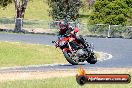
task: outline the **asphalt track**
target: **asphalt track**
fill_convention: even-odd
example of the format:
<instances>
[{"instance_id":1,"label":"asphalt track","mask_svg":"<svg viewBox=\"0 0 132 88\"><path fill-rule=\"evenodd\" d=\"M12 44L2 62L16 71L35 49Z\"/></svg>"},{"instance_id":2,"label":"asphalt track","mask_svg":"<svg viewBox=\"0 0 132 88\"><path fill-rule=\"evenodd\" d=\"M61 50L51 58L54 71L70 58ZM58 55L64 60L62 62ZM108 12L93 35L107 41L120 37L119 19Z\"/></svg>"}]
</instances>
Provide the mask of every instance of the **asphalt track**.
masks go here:
<instances>
[{"instance_id":1,"label":"asphalt track","mask_svg":"<svg viewBox=\"0 0 132 88\"><path fill-rule=\"evenodd\" d=\"M78 65L73 66L68 63L64 64L61 64L45 65L32 66L26 67L14 68L0 69L0 71L37 71L54 70L60 70L71 69L75 69L81 66L87 69L90 68L94 68L98 67L105 68L127 68L132 67L132 40L130 39L112 38L99 38L85 37L86 39L89 43L93 43L95 47L95 51L107 52L108 53L112 55L113 57L110 59L102 61L100 61L93 65L86 63ZM37 44L41 44L54 45L50 42L53 40L56 40L57 38L57 36L49 35L44 35L26 34L14 34L0 33L0 41L4 41L19 42L23 42Z\"/></svg>"}]
</instances>

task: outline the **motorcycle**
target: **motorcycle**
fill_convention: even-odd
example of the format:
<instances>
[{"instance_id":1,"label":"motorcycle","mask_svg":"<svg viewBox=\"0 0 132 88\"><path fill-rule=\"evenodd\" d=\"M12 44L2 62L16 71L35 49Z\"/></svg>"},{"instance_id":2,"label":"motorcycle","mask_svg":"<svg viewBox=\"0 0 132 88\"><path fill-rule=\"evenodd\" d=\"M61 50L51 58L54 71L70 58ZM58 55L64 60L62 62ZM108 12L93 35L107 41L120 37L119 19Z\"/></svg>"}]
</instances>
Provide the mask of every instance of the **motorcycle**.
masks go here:
<instances>
[{"instance_id":1,"label":"motorcycle","mask_svg":"<svg viewBox=\"0 0 132 88\"><path fill-rule=\"evenodd\" d=\"M82 62L86 61L91 64L95 64L97 62L97 58L93 50L93 46L91 44L89 45L87 41L86 43L86 39L84 39L81 35L80 38L82 38L84 40L87 47L87 50L86 47L85 49L83 45L78 43L74 37L70 36L62 38L61 38L56 41L52 41L52 43L55 43L56 48L59 47L62 51L64 55L64 56L69 63L73 65L78 65L80 61L81 62Z\"/></svg>"}]
</instances>

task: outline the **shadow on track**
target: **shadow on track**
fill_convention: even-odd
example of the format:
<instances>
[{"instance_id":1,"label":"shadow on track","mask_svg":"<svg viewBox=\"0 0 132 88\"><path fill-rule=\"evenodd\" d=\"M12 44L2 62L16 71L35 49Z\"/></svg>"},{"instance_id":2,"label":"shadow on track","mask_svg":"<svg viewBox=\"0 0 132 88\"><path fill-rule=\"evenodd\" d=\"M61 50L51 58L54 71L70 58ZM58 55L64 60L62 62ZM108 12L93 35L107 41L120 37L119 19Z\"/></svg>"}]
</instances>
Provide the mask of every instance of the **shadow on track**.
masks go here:
<instances>
[{"instance_id":1,"label":"shadow on track","mask_svg":"<svg viewBox=\"0 0 132 88\"><path fill-rule=\"evenodd\" d=\"M59 66L69 66L69 67L73 66L77 66L86 65L86 63L81 63L77 65L68 64L58 65Z\"/></svg>"}]
</instances>

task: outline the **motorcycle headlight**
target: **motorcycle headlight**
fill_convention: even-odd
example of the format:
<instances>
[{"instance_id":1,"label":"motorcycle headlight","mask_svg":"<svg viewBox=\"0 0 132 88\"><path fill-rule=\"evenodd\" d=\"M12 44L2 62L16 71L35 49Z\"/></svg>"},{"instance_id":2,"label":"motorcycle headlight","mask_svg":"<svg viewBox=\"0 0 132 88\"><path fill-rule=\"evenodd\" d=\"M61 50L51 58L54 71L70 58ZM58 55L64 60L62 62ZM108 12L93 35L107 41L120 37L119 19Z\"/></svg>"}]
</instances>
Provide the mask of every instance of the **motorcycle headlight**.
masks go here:
<instances>
[{"instance_id":1,"label":"motorcycle headlight","mask_svg":"<svg viewBox=\"0 0 132 88\"><path fill-rule=\"evenodd\" d=\"M65 41L63 41L59 43L59 46L64 46L65 45Z\"/></svg>"}]
</instances>

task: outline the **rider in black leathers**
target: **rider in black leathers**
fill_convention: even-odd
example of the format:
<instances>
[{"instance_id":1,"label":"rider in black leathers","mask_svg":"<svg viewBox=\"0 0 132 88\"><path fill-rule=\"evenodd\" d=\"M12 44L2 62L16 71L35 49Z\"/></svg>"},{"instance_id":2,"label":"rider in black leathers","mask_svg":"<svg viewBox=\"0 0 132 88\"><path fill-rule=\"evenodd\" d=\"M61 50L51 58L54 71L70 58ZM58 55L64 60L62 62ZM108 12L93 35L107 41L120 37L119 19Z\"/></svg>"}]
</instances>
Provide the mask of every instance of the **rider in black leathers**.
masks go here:
<instances>
[{"instance_id":1,"label":"rider in black leathers","mask_svg":"<svg viewBox=\"0 0 132 88\"><path fill-rule=\"evenodd\" d=\"M67 37L68 36L73 35L78 43L81 43L84 47L86 50L87 46L85 43L85 40L81 37L80 36L76 36L76 32L75 32L74 28L70 27L68 21L66 20L61 20L59 23L59 28L60 26L59 31L59 35L58 33L59 38Z\"/></svg>"}]
</instances>

